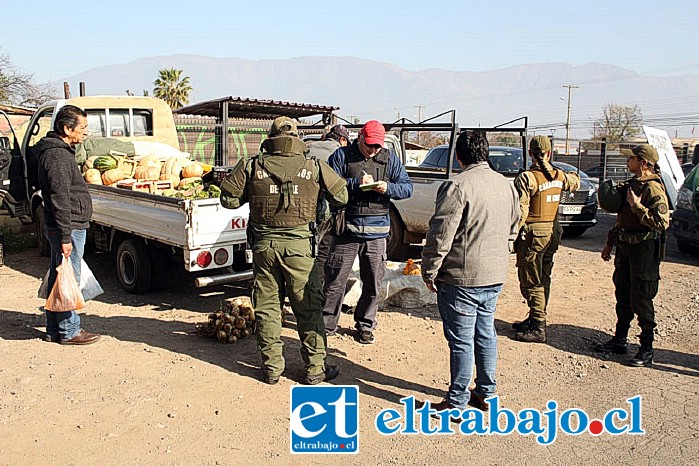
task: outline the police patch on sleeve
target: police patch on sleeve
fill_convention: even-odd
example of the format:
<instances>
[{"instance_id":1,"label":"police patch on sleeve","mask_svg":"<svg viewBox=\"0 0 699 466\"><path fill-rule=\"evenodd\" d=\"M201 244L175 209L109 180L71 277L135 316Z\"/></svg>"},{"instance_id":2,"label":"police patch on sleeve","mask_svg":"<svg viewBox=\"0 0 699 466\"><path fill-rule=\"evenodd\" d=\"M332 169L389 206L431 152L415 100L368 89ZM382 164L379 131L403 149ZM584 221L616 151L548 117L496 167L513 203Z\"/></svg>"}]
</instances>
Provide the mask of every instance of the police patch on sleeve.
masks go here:
<instances>
[{"instance_id":1,"label":"police patch on sleeve","mask_svg":"<svg viewBox=\"0 0 699 466\"><path fill-rule=\"evenodd\" d=\"M660 204L658 207L658 209L659 213L664 214L668 212L668 208L666 204Z\"/></svg>"}]
</instances>

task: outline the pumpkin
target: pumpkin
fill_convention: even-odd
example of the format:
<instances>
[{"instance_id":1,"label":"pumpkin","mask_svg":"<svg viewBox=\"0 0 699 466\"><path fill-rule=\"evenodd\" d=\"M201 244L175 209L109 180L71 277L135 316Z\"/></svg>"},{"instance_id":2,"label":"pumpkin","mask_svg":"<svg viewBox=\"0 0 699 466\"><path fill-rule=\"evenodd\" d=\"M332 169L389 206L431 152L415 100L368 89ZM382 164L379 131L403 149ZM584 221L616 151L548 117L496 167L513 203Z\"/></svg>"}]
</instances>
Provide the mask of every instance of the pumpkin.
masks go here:
<instances>
[{"instance_id":1,"label":"pumpkin","mask_svg":"<svg viewBox=\"0 0 699 466\"><path fill-rule=\"evenodd\" d=\"M101 156L96 158L93 162L93 168L97 169L102 173L109 170L116 169L118 165L118 161L114 157L108 156Z\"/></svg>"},{"instance_id":2,"label":"pumpkin","mask_svg":"<svg viewBox=\"0 0 699 466\"><path fill-rule=\"evenodd\" d=\"M161 174L159 178L159 180L164 181L171 181L172 183L172 187L175 188L180 184L180 180L179 175L171 174Z\"/></svg>"},{"instance_id":3,"label":"pumpkin","mask_svg":"<svg viewBox=\"0 0 699 466\"><path fill-rule=\"evenodd\" d=\"M161 174L171 174L179 176L183 166L188 161L180 157L172 157L163 163L161 171Z\"/></svg>"},{"instance_id":4,"label":"pumpkin","mask_svg":"<svg viewBox=\"0 0 699 466\"><path fill-rule=\"evenodd\" d=\"M102 173L102 181L104 185L111 185L115 183L124 179L124 175L122 171L118 169L112 169L106 171Z\"/></svg>"},{"instance_id":5,"label":"pumpkin","mask_svg":"<svg viewBox=\"0 0 699 466\"><path fill-rule=\"evenodd\" d=\"M98 169L90 168L83 175L86 182L90 184L97 184L101 185L102 183L101 175Z\"/></svg>"},{"instance_id":6,"label":"pumpkin","mask_svg":"<svg viewBox=\"0 0 699 466\"><path fill-rule=\"evenodd\" d=\"M139 166L152 167L157 167L160 172L161 164L161 163L156 156L152 155L151 155L143 157L139 160L138 165Z\"/></svg>"},{"instance_id":7,"label":"pumpkin","mask_svg":"<svg viewBox=\"0 0 699 466\"><path fill-rule=\"evenodd\" d=\"M200 163L195 162L182 168L182 172L181 174L182 178L201 177L203 174L203 168Z\"/></svg>"},{"instance_id":8,"label":"pumpkin","mask_svg":"<svg viewBox=\"0 0 699 466\"><path fill-rule=\"evenodd\" d=\"M158 180L160 173L160 167L144 166L138 166L135 171L133 177L139 180Z\"/></svg>"}]
</instances>

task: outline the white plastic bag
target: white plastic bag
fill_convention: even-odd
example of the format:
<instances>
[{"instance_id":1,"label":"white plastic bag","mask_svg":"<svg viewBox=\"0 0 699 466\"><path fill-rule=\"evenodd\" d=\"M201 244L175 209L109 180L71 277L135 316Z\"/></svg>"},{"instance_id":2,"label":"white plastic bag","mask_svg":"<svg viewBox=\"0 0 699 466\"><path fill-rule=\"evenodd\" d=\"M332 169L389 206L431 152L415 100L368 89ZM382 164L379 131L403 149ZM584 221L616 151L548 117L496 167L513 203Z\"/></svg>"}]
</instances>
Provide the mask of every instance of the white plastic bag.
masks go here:
<instances>
[{"instance_id":1,"label":"white plastic bag","mask_svg":"<svg viewBox=\"0 0 699 466\"><path fill-rule=\"evenodd\" d=\"M84 300L87 301L91 300L105 292L86 263L83 258L81 264L80 283L80 287Z\"/></svg>"},{"instance_id":2,"label":"white plastic bag","mask_svg":"<svg viewBox=\"0 0 699 466\"><path fill-rule=\"evenodd\" d=\"M82 258L81 267L81 272L80 287L84 300L87 301L91 300L104 293L104 291L85 261ZM48 281L50 273L50 268L46 273L38 291L38 298L47 299L49 294L48 285Z\"/></svg>"}]
</instances>

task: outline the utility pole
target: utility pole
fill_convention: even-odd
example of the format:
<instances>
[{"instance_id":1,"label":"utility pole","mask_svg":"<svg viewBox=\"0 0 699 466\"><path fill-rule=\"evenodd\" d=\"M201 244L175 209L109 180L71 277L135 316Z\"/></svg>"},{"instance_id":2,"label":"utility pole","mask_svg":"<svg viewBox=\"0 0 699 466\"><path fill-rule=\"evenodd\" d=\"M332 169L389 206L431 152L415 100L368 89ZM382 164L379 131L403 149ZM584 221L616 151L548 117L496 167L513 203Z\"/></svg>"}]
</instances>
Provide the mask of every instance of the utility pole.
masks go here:
<instances>
[{"instance_id":1,"label":"utility pole","mask_svg":"<svg viewBox=\"0 0 699 466\"><path fill-rule=\"evenodd\" d=\"M422 122L422 113L423 109L426 109L426 107L421 105L414 106L414 108L416 108L418 113L417 114L418 122Z\"/></svg>"},{"instance_id":2,"label":"utility pole","mask_svg":"<svg viewBox=\"0 0 699 466\"><path fill-rule=\"evenodd\" d=\"M579 88L579 86L572 84L566 84L561 87L568 87L567 111L566 128L565 151L566 155L570 154L569 153L569 137L570 131L571 109L571 104L572 88Z\"/></svg>"}]
</instances>

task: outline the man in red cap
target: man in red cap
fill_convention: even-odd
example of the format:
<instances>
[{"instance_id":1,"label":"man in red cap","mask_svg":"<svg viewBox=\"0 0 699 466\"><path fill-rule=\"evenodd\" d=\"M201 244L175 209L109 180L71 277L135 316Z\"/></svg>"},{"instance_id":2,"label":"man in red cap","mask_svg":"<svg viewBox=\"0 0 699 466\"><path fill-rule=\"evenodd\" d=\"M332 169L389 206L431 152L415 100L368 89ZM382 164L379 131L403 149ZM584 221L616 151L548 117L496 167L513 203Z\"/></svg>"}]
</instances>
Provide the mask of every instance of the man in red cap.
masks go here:
<instances>
[{"instance_id":1,"label":"man in red cap","mask_svg":"<svg viewBox=\"0 0 699 466\"><path fill-rule=\"evenodd\" d=\"M413 185L396 154L384 148L385 127L378 121L372 120L365 123L352 145L340 148L331 155L328 164L340 175L346 179L349 199L344 212L344 221L336 221L335 239L326 262L324 291L326 298L323 310L326 332L331 335L336 331L346 285L355 257L359 256L360 276L362 283L362 293L355 308L354 317L358 341L363 344L371 344L375 342L373 331L376 327L379 289L385 272L386 242L390 229L390 199L406 199L412 195ZM342 213L335 212L336 219L342 219Z\"/></svg>"}]
</instances>

